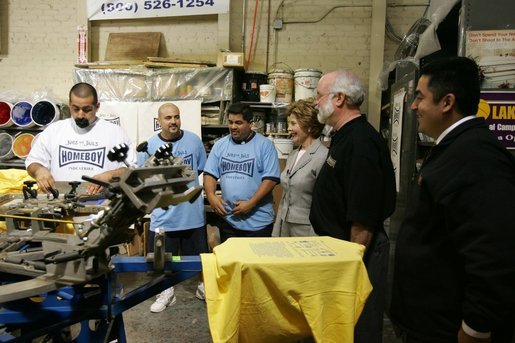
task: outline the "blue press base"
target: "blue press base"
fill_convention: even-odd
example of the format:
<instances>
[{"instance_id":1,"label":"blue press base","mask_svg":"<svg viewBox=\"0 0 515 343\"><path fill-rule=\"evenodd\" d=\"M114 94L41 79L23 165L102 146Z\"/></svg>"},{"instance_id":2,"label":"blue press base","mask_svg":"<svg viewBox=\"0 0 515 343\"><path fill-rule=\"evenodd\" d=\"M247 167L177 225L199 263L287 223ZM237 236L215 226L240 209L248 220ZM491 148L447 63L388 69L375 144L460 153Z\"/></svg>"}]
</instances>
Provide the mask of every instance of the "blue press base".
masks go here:
<instances>
[{"instance_id":1,"label":"blue press base","mask_svg":"<svg viewBox=\"0 0 515 343\"><path fill-rule=\"evenodd\" d=\"M84 285L67 286L41 296L41 299L23 299L0 304L0 342L24 342L44 335L48 335L57 337L62 334L62 329L76 323L81 323L81 330L76 342L104 342L116 339L121 343L126 342L123 318L123 312L170 287L194 276L201 272L201 262L199 256L183 256L178 260L165 263L165 273L158 276L149 282L127 293L122 297L115 291L120 288L117 273L148 272L153 271L153 264L148 262L141 255L133 257L113 257L112 262L115 267L113 271L94 280ZM20 280L20 276L2 273L2 281L16 282ZM8 332L17 332L17 337L1 332L2 326L8 326ZM89 320L95 320L96 330L90 330Z\"/></svg>"}]
</instances>

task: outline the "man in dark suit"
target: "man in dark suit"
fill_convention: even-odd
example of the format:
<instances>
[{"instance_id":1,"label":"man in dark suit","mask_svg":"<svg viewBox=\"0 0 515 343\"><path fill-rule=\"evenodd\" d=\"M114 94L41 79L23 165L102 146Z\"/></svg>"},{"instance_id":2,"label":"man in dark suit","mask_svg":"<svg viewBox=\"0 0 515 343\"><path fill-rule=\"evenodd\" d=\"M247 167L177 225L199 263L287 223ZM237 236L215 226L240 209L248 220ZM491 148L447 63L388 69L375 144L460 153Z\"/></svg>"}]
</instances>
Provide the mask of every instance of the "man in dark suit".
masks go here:
<instances>
[{"instance_id":1,"label":"man in dark suit","mask_svg":"<svg viewBox=\"0 0 515 343\"><path fill-rule=\"evenodd\" d=\"M476 62L463 57L454 57L432 62L422 69L412 109L417 111L419 131L435 139L435 145L423 164L414 184L406 216L399 233L396 249L391 317L400 330L405 342L429 342L433 343L454 342L512 342L515 310L515 214L513 202L515 195L515 158L495 139L482 118L475 117L481 92Z\"/></svg>"}]
</instances>

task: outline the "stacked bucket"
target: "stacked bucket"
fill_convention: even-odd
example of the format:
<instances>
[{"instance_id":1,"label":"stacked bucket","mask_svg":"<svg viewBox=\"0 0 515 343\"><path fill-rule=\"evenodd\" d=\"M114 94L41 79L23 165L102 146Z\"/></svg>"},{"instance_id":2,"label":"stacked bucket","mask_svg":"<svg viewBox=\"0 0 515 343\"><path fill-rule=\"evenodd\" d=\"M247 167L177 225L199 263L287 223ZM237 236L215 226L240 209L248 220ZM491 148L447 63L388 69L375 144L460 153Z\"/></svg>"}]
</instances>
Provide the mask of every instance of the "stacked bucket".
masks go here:
<instances>
[{"instance_id":1,"label":"stacked bucket","mask_svg":"<svg viewBox=\"0 0 515 343\"><path fill-rule=\"evenodd\" d=\"M19 101L13 104L7 101L0 101L0 161L6 161L17 157L23 159L27 157L38 132L43 127L59 119L60 112L59 108L54 102L47 100L40 100L33 103L29 101Z\"/></svg>"},{"instance_id":2,"label":"stacked bucket","mask_svg":"<svg viewBox=\"0 0 515 343\"><path fill-rule=\"evenodd\" d=\"M282 69L273 69L268 75L268 83L263 82L258 85L260 93L260 101L281 104L288 104L294 100L298 100L310 98L314 98L316 95L316 89L322 73L321 71L314 69L298 69L294 71Z\"/></svg>"},{"instance_id":3,"label":"stacked bucket","mask_svg":"<svg viewBox=\"0 0 515 343\"><path fill-rule=\"evenodd\" d=\"M275 115L269 116L265 132L275 145L279 158L286 159L293 148L293 143L289 136L287 128L286 106L294 100L298 100L312 98L316 97L316 89L322 72L314 69L298 69L294 71L290 69L274 69L268 75L267 79L262 77L262 73L254 72L247 72L247 78L260 84L248 83L254 85L253 89L259 88L259 102L274 103Z\"/></svg>"}]
</instances>

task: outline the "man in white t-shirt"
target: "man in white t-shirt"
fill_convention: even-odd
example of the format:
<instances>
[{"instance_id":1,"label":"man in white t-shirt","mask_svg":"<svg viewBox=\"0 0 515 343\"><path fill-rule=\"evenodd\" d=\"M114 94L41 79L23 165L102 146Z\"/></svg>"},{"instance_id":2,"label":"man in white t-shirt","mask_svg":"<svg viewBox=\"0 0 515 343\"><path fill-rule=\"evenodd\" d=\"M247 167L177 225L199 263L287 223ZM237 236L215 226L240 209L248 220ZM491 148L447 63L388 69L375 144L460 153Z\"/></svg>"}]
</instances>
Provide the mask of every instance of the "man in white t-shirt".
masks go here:
<instances>
[{"instance_id":1,"label":"man in white t-shirt","mask_svg":"<svg viewBox=\"0 0 515 343\"><path fill-rule=\"evenodd\" d=\"M113 178L122 175L126 169L126 165L122 162L111 162L107 157L109 150L119 144L125 143L129 148L126 161L130 164L134 164L136 158L132 143L121 127L97 117L96 114L100 106L95 88L88 83L78 83L72 87L69 94L70 118L52 123L39 135L25 162L27 172L36 180L40 190L47 193L55 188L55 181L81 181L83 175L105 182L111 182ZM91 183L87 187L87 194L94 194L101 190L101 186Z\"/></svg>"}]
</instances>

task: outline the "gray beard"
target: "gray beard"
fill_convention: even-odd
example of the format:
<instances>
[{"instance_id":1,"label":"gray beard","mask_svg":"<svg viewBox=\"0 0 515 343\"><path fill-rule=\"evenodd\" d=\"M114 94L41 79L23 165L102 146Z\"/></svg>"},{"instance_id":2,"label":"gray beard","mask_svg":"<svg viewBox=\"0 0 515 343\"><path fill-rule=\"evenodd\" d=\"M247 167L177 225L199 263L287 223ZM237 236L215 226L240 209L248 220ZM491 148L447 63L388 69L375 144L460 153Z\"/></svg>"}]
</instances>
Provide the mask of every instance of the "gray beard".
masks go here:
<instances>
[{"instance_id":1,"label":"gray beard","mask_svg":"<svg viewBox=\"0 0 515 343\"><path fill-rule=\"evenodd\" d=\"M318 107L318 111L317 118L320 123L325 124L328 119L332 114L334 111L334 107L331 101L328 102L323 105Z\"/></svg>"}]
</instances>

